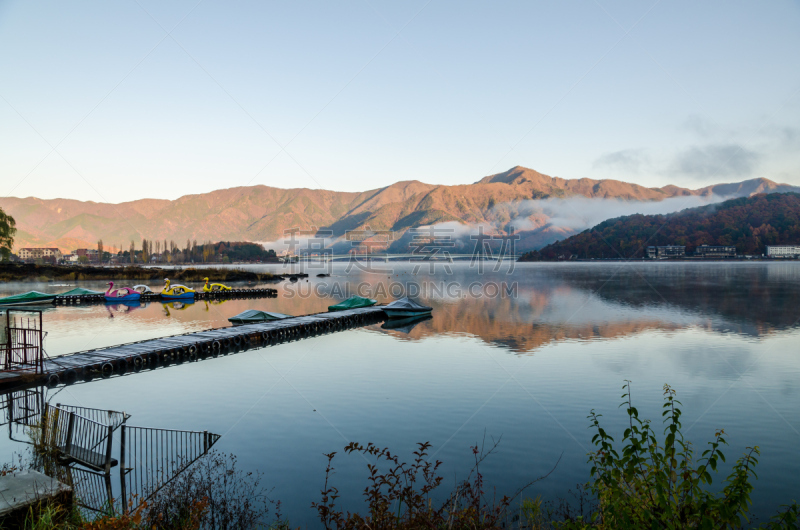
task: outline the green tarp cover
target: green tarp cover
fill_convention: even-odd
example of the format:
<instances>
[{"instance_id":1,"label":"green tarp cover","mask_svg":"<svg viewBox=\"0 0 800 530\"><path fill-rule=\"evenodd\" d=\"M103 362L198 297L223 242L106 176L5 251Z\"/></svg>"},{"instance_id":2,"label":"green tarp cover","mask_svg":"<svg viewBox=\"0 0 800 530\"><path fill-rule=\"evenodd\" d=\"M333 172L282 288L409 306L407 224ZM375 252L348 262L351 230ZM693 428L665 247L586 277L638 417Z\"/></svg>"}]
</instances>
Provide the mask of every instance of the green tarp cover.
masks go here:
<instances>
[{"instance_id":1,"label":"green tarp cover","mask_svg":"<svg viewBox=\"0 0 800 530\"><path fill-rule=\"evenodd\" d=\"M287 315L278 313L255 310L248 310L228 319L230 322L237 323L247 323L260 322L284 319L285 318L290 318L290 315Z\"/></svg>"},{"instance_id":2,"label":"green tarp cover","mask_svg":"<svg viewBox=\"0 0 800 530\"><path fill-rule=\"evenodd\" d=\"M40 302L52 301L56 295L52 294L47 294L36 291L32 291L25 293L2 298L0 298L0 305L21 304L32 303L42 301Z\"/></svg>"},{"instance_id":3,"label":"green tarp cover","mask_svg":"<svg viewBox=\"0 0 800 530\"><path fill-rule=\"evenodd\" d=\"M374 300L357 296L353 296L335 305L328 306L328 311L336 311L368 307L377 304L376 300Z\"/></svg>"},{"instance_id":4,"label":"green tarp cover","mask_svg":"<svg viewBox=\"0 0 800 530\"><path fill-rule=\"evenodd\" d=\"M66 296L87 295L92 295L103 294L102 292L81 288L75 288L71 290L60 294L57 296Z\"/></svg>"}]
</instances>

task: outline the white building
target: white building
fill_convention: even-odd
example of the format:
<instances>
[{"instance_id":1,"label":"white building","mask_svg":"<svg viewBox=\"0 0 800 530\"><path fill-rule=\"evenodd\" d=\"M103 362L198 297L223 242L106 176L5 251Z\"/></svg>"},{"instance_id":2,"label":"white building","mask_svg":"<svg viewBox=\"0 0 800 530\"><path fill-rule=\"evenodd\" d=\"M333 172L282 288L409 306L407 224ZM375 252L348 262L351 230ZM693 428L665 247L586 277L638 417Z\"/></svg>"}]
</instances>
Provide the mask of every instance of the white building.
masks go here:
<instances>
[{"instance_id":1,"label":"white building","mask_svg":"<svg viewBox=\"0 0 800 530\"><path fill-rule=\"evenodd\" d=\"M768 257L781 258L792 258L800 256L800 246L796 245L783 245L779 246L766 246L766 253Z\"/></svg>"},{"instance_id":2,"label":"white building","mask_svg":"<svg viewBox=\"0 0 800 530\"><path fill-rule=\"evenodd\" d=\"M51 258L57 262L62 259L62 254L58 248L21 248L18 253L19 258L24 261L40 259L47 259Z\"/></svg>"}]
</instances>

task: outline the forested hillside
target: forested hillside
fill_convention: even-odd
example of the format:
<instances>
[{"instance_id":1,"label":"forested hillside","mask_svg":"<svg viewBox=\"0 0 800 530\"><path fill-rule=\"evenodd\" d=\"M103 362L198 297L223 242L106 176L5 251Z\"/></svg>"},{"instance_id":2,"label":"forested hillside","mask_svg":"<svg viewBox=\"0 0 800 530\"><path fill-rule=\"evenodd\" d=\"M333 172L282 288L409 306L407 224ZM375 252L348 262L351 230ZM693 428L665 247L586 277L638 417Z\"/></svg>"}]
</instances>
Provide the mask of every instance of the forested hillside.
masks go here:
<instances>
[{"instance_id":1,"label":"forested hillside","mask_svg":"<svg viewBox=\"0 0 800 530\"><path fill-rule=\"evenodd\" d=\"M633 215L607 220L590 229L522 256L521 261L546 261L564 259L642 258L648 245L685 245L687 253L691 253L698 245L735 245L738 254L763 255L766 245L787 244L800 244L800 193L775 193L739 198L712 205L684 210L669 215Z\"/></svg>"},{"instance_id":2,"label":"forested hillside","mask_svg":"<svg viewBox=\"0 0 800 530\"><path fill-rule=\"evenodd\" d=\"M632 202L656 203L675 197L724 197L747 196L764 192L798 192L800 188L760 178L735 183L717 184L694 190L672 186L652 188L616 180L568 179L548 176L533 170L517 166L507 171L486 177L473 184L446 186L407 181L363 192L340 192L317 189L286 189L257 186L232 188L181 197L175 200L145 199L117 204L55 199L0 197L0 207L16 219L17 230L13 247L58 247L67 252L79 248L93 248L99 239L109 247L128 249L131 241L138 247L142 239L152 240L245 241L267 243L274 248L275 242L285 240L285 231L293 228L328 231L333 242L342 242L346 250L352 247L343 235L349 230L394 231L396 241L411 228L450 222L474 228L481 225L501 235L513 222L520 237L518 248L524 250L536 248L586 227L589 223L574 227L550 222L550 217L543 209L548 200L579 198L618 201L620 205ZM393 251L406 252L407 248L398 248Z\"/></svg>"}]
</instances>

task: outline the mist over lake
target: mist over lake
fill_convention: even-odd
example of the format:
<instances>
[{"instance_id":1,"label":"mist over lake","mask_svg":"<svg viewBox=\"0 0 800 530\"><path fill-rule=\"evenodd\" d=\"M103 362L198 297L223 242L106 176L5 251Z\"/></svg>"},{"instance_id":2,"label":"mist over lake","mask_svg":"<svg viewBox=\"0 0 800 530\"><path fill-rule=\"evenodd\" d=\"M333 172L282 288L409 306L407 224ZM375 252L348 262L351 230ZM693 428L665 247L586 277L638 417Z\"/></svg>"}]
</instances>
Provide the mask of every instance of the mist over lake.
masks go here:
<instances>
[{"instance_id":1,"label":"mist over lake","mask_svg":"<svg viewBox=\"0 0 800 530\"><path fill-rule=\"evenodd\" d=\"M125 411L140 425L173 429L207 430L223 435L215 448L235 454L246 470L259 470L293 525L315 527L318 523L309 503L319 500L327 453L337 450L335 484L342 491L341 506L359 510L367 463L357 455L343 456L340 451L349 441L372 442L409 458L417 442L430 441L432 458L442 460L447 487L471 468L471 444L502 438L496 452L484 463L485 481L500 493L508 493L557 466L551 475L525 492L553 501L589 478L586 453L593 449L587 416L591 408L604 415L605 427L619 436L628 418L618 407L624 379L632 380L633 399L642 416L660 424L662 386L669 382L684 405L683 429L699 449L722 427L728 436L726 471L746 446L759 445L762 452L754 497L754 513L765 519L800 492L800 463L797 458L800 399L798 340L800 273L797 263L577 263L504 265L495 272L491 263L481 273L466 262L436 265L434 272L411 263L374 263L386 272L367 272L334 263L330 277L316 278L313 268L307 281L280 283L278 298L157 304L55 307L44 310L47 354L56 356L80 350L228 325L227 318L250 308L299 315L323 311L336 300L326 294L360 290L390 302L392 285L417 285L420 301L434 307L432 318L407 329L388 329L382 324L140 373L47 390L50 401ZM0 446L5 455L26 450L26 445L4 437ZM59 293L68 287L25 283L25 288ZM288 272L289 266L252 266L256 270ZM22 291L21 285L6 284L0 295Z\"/></svg>"}]
</instances>

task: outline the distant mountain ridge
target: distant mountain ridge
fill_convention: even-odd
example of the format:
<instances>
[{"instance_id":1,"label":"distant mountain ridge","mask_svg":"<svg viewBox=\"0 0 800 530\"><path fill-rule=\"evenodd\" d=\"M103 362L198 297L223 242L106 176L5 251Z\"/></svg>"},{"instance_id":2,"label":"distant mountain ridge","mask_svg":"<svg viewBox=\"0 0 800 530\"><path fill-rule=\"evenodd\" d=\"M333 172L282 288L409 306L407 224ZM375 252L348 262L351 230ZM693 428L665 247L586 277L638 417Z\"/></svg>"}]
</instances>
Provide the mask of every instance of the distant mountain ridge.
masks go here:
<instances>
[{"instance_id":1,"label":"distant mountain ridge","mask_svg":"<svg viewBox=\"0 0 800 530\"><path fill-rule=\"evenodd\" d=\"M449 222L472 226L482 225L499 231L522 218L514 206L532 200L578 197L612 199L627 201L655 201L684 196L748 196L755 193L796 191L800 188L763 179L754 179L732 184L720 184L695 190L673 186L650 188L617 180L561 179L518 166L507 171L486 177L472 184L448 186L427 184L417 181L402 181L385 187L362 192L340 192L324 190L274 188L261 185L223 189L207 193L183 196L175 200L145 199L117 204L87 202L65 199L1 198L0 206L17 220L16 248L31 246L54 246L65 250L95 246L98 239L102 239L106 247L127 247L132 239L138 246L142 238L153 240L174 240L183 247L187 239L219 241L224 240L272 242L284 239L284 231L296 227L302 230L326 229L332 231L335 238L341 238L348 229L393 230L401 234L410 228ZM521 249L535 248L573 233L569 228L549 226L547 214L524 214Z\"/></svg>"},{"instance_id":2,"label":"distant mountain ridge","mask_svg":"<svg viewBox=\"0 0 800 530\"><path fill-rule=\"evenodd\" d=\"M553 261L575 259L639 259L645 256L647 246L681 245L686 247L687 254L691 254L699 245L716 245L735 246L739 255L764 255L767 245L800 245L800 193L774 193L735 198L721 203L688 209L665 215L631 215L607 220L585 231L521 256L520 261Z\"/></svg>"}]
</instances>

